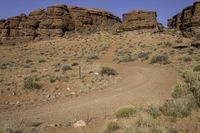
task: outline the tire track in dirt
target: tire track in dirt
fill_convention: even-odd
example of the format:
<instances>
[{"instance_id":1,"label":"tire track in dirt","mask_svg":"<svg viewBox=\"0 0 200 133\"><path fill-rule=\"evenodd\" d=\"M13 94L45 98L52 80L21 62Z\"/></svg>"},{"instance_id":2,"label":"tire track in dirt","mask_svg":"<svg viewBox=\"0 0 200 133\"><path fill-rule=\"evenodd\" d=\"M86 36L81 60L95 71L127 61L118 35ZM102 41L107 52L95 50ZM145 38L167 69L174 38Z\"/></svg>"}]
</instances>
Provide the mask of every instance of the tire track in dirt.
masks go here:
<instances>
[{"instance_id":1,"label":"tire track in dirt","mask_svg":"<svg viewBox=\"0 0 200 133\"><path fill-rule=\"evenodd\" d=\"M41 106L31 107L25 110L16 110L5 112L0 112L0 125L3 125L7 123L18 123L22 120L33 121L38 119L46 123L60 123L72 120L88 114L92 117L101 117L106 111L106 114L112 114L115 110L121 106L129 104L137 105L141 106L155 102L161 102L168 98L170 95L172 87L176 82L176 74L175 70L157 65L151 65L143 63L139 63L135 62L137 63L121 64L115 65L122 78L119 83L117 83L112 86L101 91L93 92L90 93L71 100L69 101L61 100Z\"/></svg>"}]
</instances>

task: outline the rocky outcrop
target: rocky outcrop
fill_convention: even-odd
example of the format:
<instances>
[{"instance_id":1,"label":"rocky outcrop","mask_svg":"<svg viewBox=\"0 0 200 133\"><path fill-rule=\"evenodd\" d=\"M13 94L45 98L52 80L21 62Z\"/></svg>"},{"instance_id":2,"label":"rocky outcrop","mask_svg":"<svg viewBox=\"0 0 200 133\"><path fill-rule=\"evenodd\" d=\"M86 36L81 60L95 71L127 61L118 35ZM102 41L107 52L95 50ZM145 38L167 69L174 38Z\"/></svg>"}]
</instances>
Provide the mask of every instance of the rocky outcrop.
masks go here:
<instances>
[{"instance_id":1,"label":"rocky outcrop","mask_svg":"<svg viewBox=\"0 0 200 133\"><path fill-rule=\"evenodd\" d=\"M69 9L69 11L74 21L75 27L75 31L89 31L104 30L108 30L112 28L109 28L116 24L121 22L121 20L120 19L109 12L104 10L100 10L89 8L91 9L86 8L82 8L75 6L70 6Z\"/></svg>"},{"instance_id":2,"label":"rocky outcrop","mask_svg":"<svg viewBox=\"0 0 200 133\"><path fill-rule=\"evenodd\" d=\"M98 31L128 31L144 29L151 29L162 30L162 25L157 22L156 17L156 12L144 11L133 11L123 14L123 22L121 22L120 18L107 11L98 9L88 8L83 8L75 6L67 6L63 4L59 4L50 6L46 9L37 9L30 12L29 15L21 14L15 17L11 17L6 20L0 20L0 44L11 44L22 43L35 40L47 39L57 37L62 37L66 35L71 32L88 33L92 33Z\"/></svg>"},{"instance_id":3,"label":"rocky outcrop","mask_svg":"<svg viewBox=\"0 0 200 133\"><path fill-rule=\"evenodd\" d=\"M123 15L123 27L122 25L123 30L128 31L143 29L153 29L162 30L162 25L158 23L156 19L157 15L156 12L150 11L137 10L135 11L130 11L124 14Z\"/></svg>"},{"instance_id":4,"label":"rocky outcrop","mask_svg":"<svg viewBox=\"0 0 200 133\"><path fill-rule=\"evenodd\" d=\"M107 30L112 29L112 26L117 23L121 23L120 19L109 12L101 10L76 7L69 7L63 4L57 4L59 5L50 6L46 9L39 9L33 10L27 17L24 13L18 16L9 18L6 20L0 20L0 43L11 44L15 43L19 43L31 41L37 39L46 39L56 37L61 37L70 32L71 31L85 32L89 31L90 32L100 30Z\"/></svg>"},{"instance_id":5,"label":"rocky outcrop","mask_svg":"<svg viewBox=\"0 0 200 133\"><path fill-rule=\"evenodd\" d=\"M183 11L179 13L172 18L168 20L168 26L169 28L173 28L179 30L183 32L183 34L189 37L194 36L200 36L200 2L196 2L191 6L189 6L183 9Z\"/></svg>"}]
</instances>

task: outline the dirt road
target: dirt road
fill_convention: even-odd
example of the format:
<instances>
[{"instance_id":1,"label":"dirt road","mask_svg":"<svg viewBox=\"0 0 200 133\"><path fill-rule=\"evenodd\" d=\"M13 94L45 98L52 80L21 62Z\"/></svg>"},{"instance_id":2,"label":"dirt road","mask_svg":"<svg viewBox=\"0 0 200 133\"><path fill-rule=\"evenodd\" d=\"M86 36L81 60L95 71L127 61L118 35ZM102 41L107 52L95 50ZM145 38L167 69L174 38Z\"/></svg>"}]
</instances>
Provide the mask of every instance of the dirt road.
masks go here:
<instances>
[{"instance_id":1,"label":"dirt road","mask_svg":"<svg viewBox=\"0 0 200 133\"><path fill-rule=\"evenodd\" d=\"M146 105L146 104L162 102L163 101L170 96L170 94L172 87L176 82L176 74L174 70L169 68L158 66L160 65L151 65L143 63L131 63L129 64L119 64L115 66L119 73L122 78L119 83L114 84L110 87L100 91L92 92L70 100L60 100L53 103L48 103L44 105L34 106L27 109L19 109L0 113L0 126L3 126L8 123L11 124L15 124L25 120L26 121L31 121L38 120L47 123L60 123L68 121L75 119L80 119L87 116L93 117L104 116L102 115L113 113L118 107L129 104L132 104L136 106Z\"/></svg>"}]
</instances>

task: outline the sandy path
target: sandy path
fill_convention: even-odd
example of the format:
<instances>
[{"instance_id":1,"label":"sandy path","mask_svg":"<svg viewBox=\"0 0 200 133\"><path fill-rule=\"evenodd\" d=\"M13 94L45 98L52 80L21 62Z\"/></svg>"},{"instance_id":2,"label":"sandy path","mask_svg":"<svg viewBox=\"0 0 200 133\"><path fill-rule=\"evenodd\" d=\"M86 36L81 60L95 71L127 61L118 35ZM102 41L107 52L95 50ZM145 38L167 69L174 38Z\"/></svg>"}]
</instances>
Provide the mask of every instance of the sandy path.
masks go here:
<instances>
[{"instance_id":1,"label":"sandy path","mask_svg":"<svg viewBox=\"0 0 200 133\"><path fill-rule=\"evenodd\" d=\"M22 120L32 121L37 120L47 123L60 123L72 120L73 119L79 119L87 115L91 117L96 117L105 115L111 113L121 106L129 104L138 105L144 105L157 102L162 102L170 96L171 91L172 87L176 82L176 74L175 70L157 65L151 65L143 63L131 63L127 64L119 64L115 66L119 73L122 78L120 82L115 84L109 88L105 88L104 90L93 92L84 95L70 100L61 100L41 106L31 107L25 110L20 109L6 112L0 112L0 127L7 123L18 123ZM104 62L105 63L109 62L109 57L111 57L107 55L100 60L105 59Z\"/></svg>"},{"instance_id":2,"label":"sandy path","mask_svg":"<svg viewBox=\"0 0 200 133\"><path fill-rule=\"evenodd\" d=\"M82 115L87 113L91 116L97 116L97 114L110 113L120 106L128 104L141 105L150 103L155 102L161 102L170 96L171 88L176 82L176 76L174 70L168 70L161 68L157 66L139 65L129 64L130 65L123 66L123 65L119 67L120 69L124 67L120 72L124 76L120 83L118 83L111 87L107 89L100 91L91 93L77 98L70 101L64 101L64 100L42 106L38 106L33 108L30 108L26 110L6 112L2 112L0 115L0 125L16 121L17 122L23 119L33 120L35 119L39 119L45 122L55 123L62 122L78 117L77 114Z\"/></svg>"}]
</instances>

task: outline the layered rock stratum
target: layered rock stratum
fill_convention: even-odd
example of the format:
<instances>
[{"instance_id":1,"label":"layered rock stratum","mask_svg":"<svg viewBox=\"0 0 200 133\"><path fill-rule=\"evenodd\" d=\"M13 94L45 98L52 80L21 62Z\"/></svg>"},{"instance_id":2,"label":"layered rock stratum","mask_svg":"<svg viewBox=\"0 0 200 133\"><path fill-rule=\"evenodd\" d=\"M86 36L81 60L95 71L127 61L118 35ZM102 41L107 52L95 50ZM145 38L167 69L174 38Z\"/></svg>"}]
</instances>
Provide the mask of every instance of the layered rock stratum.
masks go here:
<instances>
[{"instance_id":1,"label":"layered rock stratum","mask_svg":"<svg viewBox=\"0 0 200 133\"><path fill-rule=\"evenodd\" d=\"M161 24L157 22L157 13L153 11L147 11L139 10L135 10L134 12L134 10L123 14L123 26L122 26L124 31L128 31L144 29L153 29L162 30L162 28L163 28Z\"/></svg>"},{"instance_id":2,"label":"layered rock stratum","mask_svg":"<svg viewBox=\"0 0 200 133\"><path fill-rule=\"evenodd\" d=\"M89 8L83 8L75 6L69 6L63 4L59 4L50 6L46 9L37 9L30 12L29 15L23 14L23 13L18 16L7 18L9 19L0 19L0 44L15 44L27 42L35 40L40 40L53 38L58 37L62 37L72 32L87 33L92 33L98 31L127 31L145 29L156 29L160 30L159 26L160 26L156 19L156 12L144 11L133 11L123 14L123 22L121 22L120 18L112 14L111 12L99 9Z\"/></svg>"},{"instance_id":3,"label":"layered rock stratum","mask_svg":"<svg viewBox=\"0 0 200 133\"><path fill-rule=\"evenodd\" d=\"M171 28L173 28L182 31L184 35L189 37L196 36L200 36L200 2L198 1L192 5L185 8L180 12L178 13L172 18L168 20L168 27Z\"/></svg>"}]
</instances>

